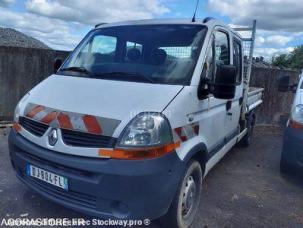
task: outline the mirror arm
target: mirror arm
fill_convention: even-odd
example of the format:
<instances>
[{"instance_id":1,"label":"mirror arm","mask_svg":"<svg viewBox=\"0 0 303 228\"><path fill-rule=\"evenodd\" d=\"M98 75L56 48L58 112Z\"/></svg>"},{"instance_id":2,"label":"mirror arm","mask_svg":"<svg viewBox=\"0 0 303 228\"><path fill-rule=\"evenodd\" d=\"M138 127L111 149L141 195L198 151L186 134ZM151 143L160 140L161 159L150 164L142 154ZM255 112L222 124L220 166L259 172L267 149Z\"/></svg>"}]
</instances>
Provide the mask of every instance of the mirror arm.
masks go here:
<instances>
[{"instance_id":1,"label":"mirror arm","mask_svg":"<svg viewBox=\"0 0 303 228\"><path fill-rule=\"evenodd\" d=\"M290 86L290 91L293 91L291 92L296 93L297 87L298 87L298 83L295 83Z\"/></svg>"},{"instance_id":2,"label":"mirror arm","mask_svg":"<svg viewBox=\"0 0 303 228\"><path fill-rule=\"evenodd\" d=\"M210 80L205 78L204 78L200 81L197 92L198 98L198 99L202 100L206 98L211 92L210 91Z\"/></svg>"},{"instance_id":3,"label":"mirror arm","mask_svg":"<svg viewBox=\"0 0 303 228\"><path fill-rule=\"evenodd\" d=\"M62 59L58 58L56 58L54 62L53 70L55 74L56 74L59 69L62 65L63 63Z\"/></svg>"}]
</instances>

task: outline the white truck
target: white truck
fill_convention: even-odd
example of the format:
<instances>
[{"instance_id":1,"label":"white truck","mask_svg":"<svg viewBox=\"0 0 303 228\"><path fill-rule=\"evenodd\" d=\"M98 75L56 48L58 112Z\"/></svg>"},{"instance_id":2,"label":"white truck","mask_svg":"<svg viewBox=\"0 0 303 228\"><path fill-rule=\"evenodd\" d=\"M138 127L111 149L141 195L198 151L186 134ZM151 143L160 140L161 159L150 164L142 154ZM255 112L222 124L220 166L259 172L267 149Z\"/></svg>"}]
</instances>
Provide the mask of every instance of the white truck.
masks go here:
<instances>
[{"instance_id":1,"label":"white truck","mask_svg":"<svg viewBox=\"0 0 303 228\"><path fill-rule=\"evenodd\" d=\"M278 78L278 90L281 92L286 92L291 91L295 94L294 99L292 104L288 121L284 130L283 144L280 162L280 168L281 172L287 173L291 173L293 171L297 171L298 173L302 173L303 167L303 152L302 148L303 130L302 132L303 126L303 72L301 72L298 83L292 84L290 82L290 76L286 75Z\"/></svg>"},{"instance_id":2,"label":"white truck","mask_svg":"<svg viewBox=\"0 0 303 228\"><path fill-rule=\"evenodd\" d=\"M54 67L55 73L39 84L21 99L16 108L13 129L10 134L9 145L12 164L19 179L27 185L49 199L72 209L103 218L130 219L156 219L165 215L165 220L173 227L187 227L192 223L198 208L203 179L214 165L238 142L249 145L255 118L255 108L262 103L262 89L255 88L250 90L248 85L250 74L256 23L250 28L236 29L251 33L251 38L244 38L235 30L212 18L194 21L188 20L146 20L107 24L100 24L90 31L65 61L56 60ZM244 52L247 45L251 46L246 57Z\"/></svg>"}]
</instances>

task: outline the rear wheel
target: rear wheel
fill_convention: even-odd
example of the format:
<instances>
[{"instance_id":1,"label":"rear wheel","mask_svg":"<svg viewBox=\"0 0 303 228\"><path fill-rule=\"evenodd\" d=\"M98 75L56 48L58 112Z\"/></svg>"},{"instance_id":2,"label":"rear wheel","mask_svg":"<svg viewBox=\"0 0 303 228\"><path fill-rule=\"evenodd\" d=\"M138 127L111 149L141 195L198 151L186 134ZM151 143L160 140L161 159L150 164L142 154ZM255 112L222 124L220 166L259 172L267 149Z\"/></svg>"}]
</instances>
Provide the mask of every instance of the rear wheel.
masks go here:
<instances>
[{"instance_id":1,"label":"rear wheel","mask_svg":"<svg viewBox=\"0 0 303 228\"><path fill-rule=\"evenodd\" d=\"M177 192L170 207L169 211L165 217L165 224L169 227L173 227L184 228L189 227L192 223L195 217L199 204L202 186L202 179L203 175L201 166L199 162L195 160L191 160L188 164L185 171L182 181L180 184Z\"/></svg>"},{"instance_id":2,"label":"rear wheel","mask_svg":"<svg viewBox=\"0 0 303 228\"><path fill-rule=\"evenodd\" d=\"M253 134L254 124L255 121L255 117L251 114L247 121L247 132L243 138L242 139L241 138L240 145L244 147L248 147L250 146Z\"/></svg>"}]
</instances>

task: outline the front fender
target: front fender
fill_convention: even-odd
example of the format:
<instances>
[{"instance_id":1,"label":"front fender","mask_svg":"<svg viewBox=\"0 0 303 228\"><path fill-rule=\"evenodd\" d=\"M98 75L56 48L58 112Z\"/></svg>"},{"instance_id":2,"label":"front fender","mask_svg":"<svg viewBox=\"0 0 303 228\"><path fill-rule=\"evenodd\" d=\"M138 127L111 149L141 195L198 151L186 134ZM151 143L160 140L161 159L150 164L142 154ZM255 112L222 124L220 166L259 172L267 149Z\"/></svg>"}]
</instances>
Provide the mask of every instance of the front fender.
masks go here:
<instances>
[{"instance_id":1,"label":"front fender","mask_svg":"<svg viewBox=\"0 0 303 228\"><path fill-rule=\"evenodd\" d=\"M200 164L202 168L204 174L205 168L205 167L207 160L207 156L208 152L205 143L201 142L192 147L188 152L183 159L184 164L186 164L188 162L193 158L197 159Z\"/></svg>"}]
</instances>

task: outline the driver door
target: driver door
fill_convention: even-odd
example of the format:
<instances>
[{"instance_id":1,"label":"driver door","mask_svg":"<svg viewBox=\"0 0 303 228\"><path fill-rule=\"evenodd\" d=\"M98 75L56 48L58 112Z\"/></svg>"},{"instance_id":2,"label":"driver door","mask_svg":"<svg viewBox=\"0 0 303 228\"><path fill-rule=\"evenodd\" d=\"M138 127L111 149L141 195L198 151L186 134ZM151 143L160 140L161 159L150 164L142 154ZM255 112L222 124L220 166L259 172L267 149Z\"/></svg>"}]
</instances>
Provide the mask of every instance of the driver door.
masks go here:
<instances>
[{"instance_id":1,"label":"driver door","mask_svg":"<svg viewBox=\"0 0 303 228\"><path fill-rule=\"evenodd\" d=\"M205 109L201 114L200 126L205 129L204 136L209 146L209 159L213 156L223 148L226 142L226 132L227 110L227 100L219 99L210 94L207 98L200 100L200 109ZM215 31L212 37L207 53L202 75L206 80L210 82L214 82L216 69L216 66L220 64L229 65L231 60L230 56L230 52L229 37L228 33L222 29L220 29Z\"/></svg>"}]
</instances>

